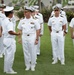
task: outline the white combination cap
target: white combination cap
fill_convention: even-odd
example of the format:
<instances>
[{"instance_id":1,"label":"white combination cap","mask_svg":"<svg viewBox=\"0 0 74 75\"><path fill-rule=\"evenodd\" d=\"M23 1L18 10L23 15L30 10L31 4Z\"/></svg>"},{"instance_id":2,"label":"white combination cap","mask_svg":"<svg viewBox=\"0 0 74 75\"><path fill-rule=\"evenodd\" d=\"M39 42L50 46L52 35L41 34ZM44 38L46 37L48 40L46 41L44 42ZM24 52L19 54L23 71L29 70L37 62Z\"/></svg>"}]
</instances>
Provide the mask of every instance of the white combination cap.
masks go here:
<instances>
[{"instance_id":1,"label":"white combination cap","mask_svg":"<svg viewBox=\"0 0 74 75\"><path fill-rule=\"evenodd\" d=\"M55 4L54 10L60 10L60 8L56 5Z\"/></svg>"},{"instance_id":2,"label":"white combination cap","mask_svg":"<svg viewBox=\"0 0 74 75\"><path fill-rule=\"evenodd\" d=\"M14 8L15 7L5 6L7 7L3 10L6 12L12 11Z\"/></svg>"},{"instance_id":3,"label":"white combination cap","mask_svg":"<svg viewBox=\"0 0 74 75\"><path fill-rule=\"evenodd\" d=\"M27 10L31 11L31 7L27 6L24 6L24 9Z\"/></svg>"},{"instance_id":4,"label":"white combination cap","mask_svg":"<svg viewBox=\"0 0 74 75\"><path fill-rule=\"evenodd\" d=\"M33 6L30 6L32 12L36 10Z\"/></svg>"},{"instance_id":5,"label":"white combination cap","mask_svg":"<svg viewBox=\"0 0 74 75\"><path fill-rule=\"evenodd\" d=\"M35 9L39 9L39 7L40 6L37 5L33 6Z\"/></svg>"},{"instance_id":6,"label":"white combination cap","mask_svg":"<svg viewBox=\"0 0 74 75\"><path fill-rule=\"evenodd\" d=\"M61 9L62 8L62 4L57 4L55 5Z\"/></svg>"}]
</instances>

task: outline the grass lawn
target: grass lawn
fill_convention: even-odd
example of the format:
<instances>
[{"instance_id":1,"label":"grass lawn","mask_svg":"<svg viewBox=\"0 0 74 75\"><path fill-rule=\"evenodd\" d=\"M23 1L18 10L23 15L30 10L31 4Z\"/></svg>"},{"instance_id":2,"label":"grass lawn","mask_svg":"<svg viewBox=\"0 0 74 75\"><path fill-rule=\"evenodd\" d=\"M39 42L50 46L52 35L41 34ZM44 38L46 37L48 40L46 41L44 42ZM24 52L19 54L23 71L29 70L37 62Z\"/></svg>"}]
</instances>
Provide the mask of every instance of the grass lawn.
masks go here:
<instances>
[{"instance_id":1,"label":"grass lawn","mask_svg":"<svg viewBox=\"0 0 74 75\"><path fill-rule=\"evenodd\" d=\"M44 28L45 26L44 33L44 34L41 38L41 55L39 56L38 57L36 68L36 71L35 72L29 71L25 71L24 59L23 52L21 44L18 44L17 42L17 48L15 58L13 69L16 71L17 71L17 75L74 75L74 48L72 43L72 39L70 37L70 30L66 36L65 43L65 53L66 65L64 66L61 65L60 62L54 65L50 64L52 63L52 51L50 37L48 29L48 27L45 23ZM5 75L7 74L3 73L3 62L4 60L2 59L4 58L0 59L0 75Z\"/></svg>"}]
</instances>

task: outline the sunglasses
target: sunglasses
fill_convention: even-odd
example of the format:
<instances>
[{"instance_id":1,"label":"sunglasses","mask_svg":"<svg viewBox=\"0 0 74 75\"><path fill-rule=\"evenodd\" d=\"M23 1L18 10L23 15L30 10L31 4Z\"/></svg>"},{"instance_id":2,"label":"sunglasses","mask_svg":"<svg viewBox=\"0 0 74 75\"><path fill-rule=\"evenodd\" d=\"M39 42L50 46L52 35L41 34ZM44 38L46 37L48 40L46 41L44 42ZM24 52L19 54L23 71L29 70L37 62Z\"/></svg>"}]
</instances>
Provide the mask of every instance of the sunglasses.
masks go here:
<instances>
[{"instance_id":1,"label":"sunglasses","mask_svg":"<svg viewBox=\"0 0 74 75\"><path fill-rule=\"evenodd\" d=\"M58 10L53 10L56 11L60 11Z\"/></svg>"}]
</instances>

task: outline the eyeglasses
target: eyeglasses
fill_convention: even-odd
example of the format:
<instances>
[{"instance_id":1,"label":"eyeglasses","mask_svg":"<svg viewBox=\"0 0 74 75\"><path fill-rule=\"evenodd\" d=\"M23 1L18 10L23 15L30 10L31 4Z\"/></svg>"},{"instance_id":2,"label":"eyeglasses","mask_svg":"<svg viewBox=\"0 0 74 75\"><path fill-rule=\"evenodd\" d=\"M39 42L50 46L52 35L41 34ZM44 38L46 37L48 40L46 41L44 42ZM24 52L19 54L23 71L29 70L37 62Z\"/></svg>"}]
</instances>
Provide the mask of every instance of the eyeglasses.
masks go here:
<instances>
[{"instance_id":1,"label":"eyeglasses","mask_svg":"<svg viewBox=\"0 0 74 75\"><path fill-rule=\"evenodd\" d=\"M56 11L60 11L58 10L53 10Z\"/></svg>"}]
</instances>

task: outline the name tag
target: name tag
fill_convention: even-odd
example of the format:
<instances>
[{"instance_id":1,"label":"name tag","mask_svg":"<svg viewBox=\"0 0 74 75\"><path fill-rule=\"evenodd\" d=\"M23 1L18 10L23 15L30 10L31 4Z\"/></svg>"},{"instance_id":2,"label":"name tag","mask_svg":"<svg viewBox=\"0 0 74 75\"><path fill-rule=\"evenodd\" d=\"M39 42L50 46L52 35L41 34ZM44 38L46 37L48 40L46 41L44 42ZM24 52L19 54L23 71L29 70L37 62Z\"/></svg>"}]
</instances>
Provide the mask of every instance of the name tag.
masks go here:
<instances>
[{"instance_id":1,"label":"name tag","mask_svg":"<svg viewBox=\"0 0 74 75\"><path fill-rule=\"evenodd\" d=\"M34 24L34 22L29 23L32 24Z\"/></svg>"}]
</instances>

